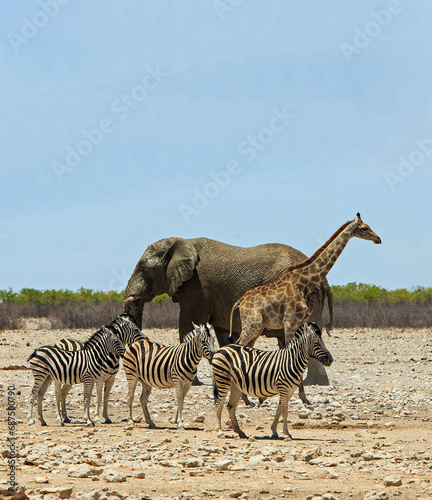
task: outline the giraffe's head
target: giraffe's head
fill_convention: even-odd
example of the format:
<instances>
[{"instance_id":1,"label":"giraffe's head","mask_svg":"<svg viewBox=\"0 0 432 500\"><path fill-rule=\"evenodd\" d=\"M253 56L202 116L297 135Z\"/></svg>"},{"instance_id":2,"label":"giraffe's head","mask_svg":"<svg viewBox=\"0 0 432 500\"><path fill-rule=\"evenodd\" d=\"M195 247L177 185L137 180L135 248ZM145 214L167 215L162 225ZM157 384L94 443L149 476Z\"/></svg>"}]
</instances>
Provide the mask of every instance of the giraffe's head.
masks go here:
<instances>
[{"instance_id":1,"label":"giraffe's head","mask_svg":"<svg viewBox=\"0 0 432 500\"><path fill-rule=\"evenodd\" d=\"M382 244L381 239L370 227L370 226L363 222L361 218L360 213L357 213L357 218L353 221L355 224L352 235L359 238L372 241L376 244Z\"/></svg>"}]
</instances>

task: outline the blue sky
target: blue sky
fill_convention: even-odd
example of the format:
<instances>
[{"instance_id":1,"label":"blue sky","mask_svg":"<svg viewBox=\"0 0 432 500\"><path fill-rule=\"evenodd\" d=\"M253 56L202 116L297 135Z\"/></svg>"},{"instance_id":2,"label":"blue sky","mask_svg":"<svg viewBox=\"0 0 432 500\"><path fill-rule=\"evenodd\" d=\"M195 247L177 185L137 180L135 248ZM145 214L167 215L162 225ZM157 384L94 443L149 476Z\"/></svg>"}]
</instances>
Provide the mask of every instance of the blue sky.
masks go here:
<instances>
[{"instance_id":1,"label":"blue sky","mask_svg":"<svg viewBox=\"0 0 432 500\"><path fill-rule=\"evenodd\" d=\"M243 247L271 242L287 243L310 255L341 225L358 213L383 238L381 246L357 239L351 240L327 278L332 285L358 281L392 288L432 285L431 247L432 77L432 8L424 1L307 1L303 2L220 0L211 1L53 0L26 1L4 0L0 17L0 188L0 290L9 287L123 289L141 254L150 243L169 236L191 237L204 236Z\"/></svg>"}]
</instances>

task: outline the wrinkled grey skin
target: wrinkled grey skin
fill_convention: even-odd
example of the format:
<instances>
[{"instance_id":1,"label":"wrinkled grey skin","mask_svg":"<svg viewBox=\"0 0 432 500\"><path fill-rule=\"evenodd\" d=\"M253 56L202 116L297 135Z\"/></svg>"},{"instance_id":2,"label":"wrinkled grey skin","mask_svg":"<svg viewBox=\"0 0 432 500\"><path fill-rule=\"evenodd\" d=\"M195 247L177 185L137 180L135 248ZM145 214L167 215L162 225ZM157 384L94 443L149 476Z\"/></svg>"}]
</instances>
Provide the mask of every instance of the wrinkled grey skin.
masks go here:
<instances>
[{"instance_id":1,"label":"wrinkled grey skin","mask_svg":"<svg viewBox=\"0 0 432 500\"><path fill-rule=\"evenodd\" d=\"M140 259L126 287L124 303L124 311L134 316L141 329L144 302L149 302L156 296L167 292L180 306L179 329L180 339L193 328L192 323L200 324L209 323L213 325L220 346L228 344L230 315L233 304L249 289L273 280L288 266L301 262L307 258L303 253L287 245L275 243L246 248L237 247L206 238L187 239L177 238L166 238L149 245ZM322 312L326 295L331 299L329 284L325 281L313 292L314 310L308 321L316 323L322 329ZM277 338L280 345L284 344L284 330L264 330L263 335ZM241 330L239 314L237 310L233 318L233 338L237 339ZM313 380L309 383L329 384L323 368L317 382Z\"/></svg>"}]
</instances>

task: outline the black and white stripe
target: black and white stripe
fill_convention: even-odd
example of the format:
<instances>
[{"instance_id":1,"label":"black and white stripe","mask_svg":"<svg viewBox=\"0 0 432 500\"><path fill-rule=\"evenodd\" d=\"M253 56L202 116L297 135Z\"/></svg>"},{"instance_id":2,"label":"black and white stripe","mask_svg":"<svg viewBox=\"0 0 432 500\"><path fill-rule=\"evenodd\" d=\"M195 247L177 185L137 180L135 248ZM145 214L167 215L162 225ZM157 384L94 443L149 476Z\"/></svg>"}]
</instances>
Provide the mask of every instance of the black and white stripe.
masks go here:
<instances>
[{"instance_id":1,"label":"black and white stripe","mask_svg":"<svg viewBox=\"0 0 432 500\"><path fill-rule=\"evenodd\" d=\"M214 375L214 392L218 427L217 431L221 431L221 416L224 402L230 390L230 398L228 404L228 410L234 430L242 437L247 437L239 427L235 413L238 402L242 392L250 396L264 398L280 394L280 400L274 420L271 426L272 437L277 437L277 426L281 413L283 417L283 432L290 437L287 427L288 402L301 381L310 357L315 358L325 366L329 366L333 359L323 342L320 329L313 323L304 325L297 330L294 337L284 348L273 351L266 351L249 347L233 344L223 347L214 353L211 361Z\"/></svg>"},{"instance_id":2,"label":"black and white stripe","mask_svg":"<svg viewBox=\"0 0 432 500\"><path fill-rule=\"evenodd\" d=\"M56 346L46 346L38 348L32 353L28 359L34 378L34 385L30 396L28 420L29 425L33 424L32 413L34 402L37 397L38 404L38 416L42 425L46 425L42 413L42 402L45 392L53 379L56 386L56 397L58 417L62 426L63 424L60 408L61 385L65 384L69 386L84 383L84 416L88 425L94 425L90 417L90 401L94 382L100 378L102 368L107 360L108 356L112 353L119 357L123 356L125 349L123 345L112 330L104 327L92 335L82 346L82 350L74 351L69 351Z\"/></svg>"},{"instance_id":3,"label":"black and white stripe","mask_svg":"<svg viewBox=\"0 0 432 500\"><path fill-rule=\"evenodd\" d=\"M100 410L103 396L103 413L104 423L109 424L112 422L108 415L108 408L109 396L112 388L115 381L115 377L119 369L119 357L114 353L109 353L106 360L102 366L99 378L95 380L97 397L95 422L100 421ZM125 347L138 340L146 337L136 325L133 317L127 314L121 314L106 328L114 332ZM70 351L77 351L83 349L84 343L76 340L68 339L62 339L56 343L57 346ZM61 388L61 405L62 419L64 423L70 423L66 408L66 397L73 386L64 384Z\"/></svg>"},{"instance_id":4,"label":"black and white stripe","mask_svg":"<svg viewBox=\"0 0 432 500\"><path fill-rule=\"evenodd\" d=\"M127 348L124 356L123 363L129 387L128 403L129 409L129 423L133 425L132 406L136 386L139 380L142 385L142 393L140 399L145 419L151 428L155 427L148 410L147 403L152 388L166 389L175 387L177 404L176 422L179 428L183 428L182 410L185 397L197 372L197 367L203 355L202 338L211 337L212 326L208 325L194 326L194 330L185 336L183 343L176 346L167 346L145 339L134 343Z\"/></svg>"}]
</instances>

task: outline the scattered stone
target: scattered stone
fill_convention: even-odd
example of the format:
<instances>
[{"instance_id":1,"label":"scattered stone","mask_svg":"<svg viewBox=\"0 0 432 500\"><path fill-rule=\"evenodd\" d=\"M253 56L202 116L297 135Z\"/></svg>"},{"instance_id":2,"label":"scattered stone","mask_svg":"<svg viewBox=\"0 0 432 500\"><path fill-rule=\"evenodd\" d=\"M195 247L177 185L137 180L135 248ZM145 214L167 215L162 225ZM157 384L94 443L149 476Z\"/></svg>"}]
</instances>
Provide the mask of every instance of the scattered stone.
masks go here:
<instances>
[{"instance_id":1,"label":"scattered stone","mask_svg":"<svg viewBox=\"0 0 432 500\"><path fill-rule=\"evenodd\" d=\"M402 485L402 481L400 477L399 476L391 475L384 478L383 482L384 486L400 486Z\"/></svg>"},{"instance_id":2,"label":"scattered stone","mask_svg":"<svg viewBox=\"0 0 432 500\"><path fill-rule=\"evenodd\" d=\"M388 500L388 495L385 491L379 492L374 491L370 492L365 496L363 500Z\"/></svg>"},{"instance_id":3,"label":"scattered stone","mask_svg":"<svg viewBox=\"0 0 432 500\"><path fill-rule=\"evenodd\" d=\"M68 472L68 477L81 478L86 478L99 475L103 472L103 469L99 468L92 467L87 464L80 464L69 467Z\"/></svg>"},{"instance_id":4,"label":"scattered stone","mask_svg":"<svg viewBox=\"0 0 432 500\"><path fill-rule=\"evenodd\" d=\"M234 462L233 460L225 459L217 461L214 463L214 467L218 470L228 470L230 467Z\"/></svg>"},{"instance_id":5,"label":"scattered stone","mask_svg":"<svg viewBox=\"0 0 432 500\"><path fill-rule=\"evenodd\" d=\"M109 483L119 483L124 482L126 481L126 477L123 473L116 471L110 470L108 470L104 472L102 477L104 481L108 482Z\"/></svg>"},{"instance_id":6,"label":"scattered stone","mask_svg":"<svg viewBox=\"0 0 432 500\"><path fill-rule=\"evenodd\" d=\"M204 460L200 458L187 458L189 459L181 460L178 463L183 466L189 468L200 467L204 466Z\"/></svg>"},{"instance_id":7,"label":"scattered stone","mask_svg":"<svg viewBox=\"0 0 432 500\"><path fill-rule=\"evenodd\" d=\"M49 483L49 479L45 476L36 476L34 480L37 483L41 484L45 483Z\"/></svg>"},{"instance_id":8,"label":"scattered stone","mask_svg":"<svg viewBox=\"0 0 432 500\"><path fill-rule=\"evenodd\" d=\"M319 447L315 447L313 448L309 448L300 450L300 451L296 450L292 453L294 460L298 460L307 462L318 457L322 455L321 448Z\"/></svg>"}]
</instances>

